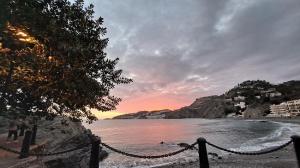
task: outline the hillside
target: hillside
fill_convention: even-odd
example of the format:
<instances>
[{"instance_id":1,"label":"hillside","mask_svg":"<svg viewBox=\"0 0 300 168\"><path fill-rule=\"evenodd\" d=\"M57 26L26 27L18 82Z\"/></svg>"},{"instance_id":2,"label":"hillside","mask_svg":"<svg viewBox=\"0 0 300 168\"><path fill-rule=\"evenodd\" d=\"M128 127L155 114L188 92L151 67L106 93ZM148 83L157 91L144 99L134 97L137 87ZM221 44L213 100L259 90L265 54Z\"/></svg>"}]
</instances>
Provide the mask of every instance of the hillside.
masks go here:
<instances>
[{"instance_id":1,"label":"hillside","mask_svg":"<svg viewBox=\"0 0 300 168\"><path fill-rule=\"evenodd\" d=\"M172 111L168 109L163 109L165 110L149 111L142 111L135 113L131 113L117 116L112 119L156 119L165 118L166 113L168 113Z\"/></svg>"},{"instance_id":2,"label":"hillside","mask_svg":"<svg viewBox=\"0 0 300 168\"><path fill-rule=\"evenodd\" d=\"M197 99L189 106L176 110L170 113L167 113L165 118L171 119L174 118L221 118L226 116L224 112L225 110L226 104L225 100L223 96L208 96L210 97L205 97Z\"/></svg>"},{"instance_id":3,"label":"hillside","mask_svg":"<svg viewBox=\"0 0 300 168\"><path fill-rule=\"evenodd\" d=\"M219 96L211 96L199 98L194 101L191 105L175 110L142 111L136 113L126 114L112 118L115 119L148 119L163 118L167 119L188 118L221 118L229 116L243 116L246 118L255 118L265 116L270 113L269 106L272 104L278 104L285 101L297 99L300 99L300 81L290 81L279 84L272 84L266 81L262 80L249 80L241 83L236 86L225 93Z\"/></svg>"}]
</instances>

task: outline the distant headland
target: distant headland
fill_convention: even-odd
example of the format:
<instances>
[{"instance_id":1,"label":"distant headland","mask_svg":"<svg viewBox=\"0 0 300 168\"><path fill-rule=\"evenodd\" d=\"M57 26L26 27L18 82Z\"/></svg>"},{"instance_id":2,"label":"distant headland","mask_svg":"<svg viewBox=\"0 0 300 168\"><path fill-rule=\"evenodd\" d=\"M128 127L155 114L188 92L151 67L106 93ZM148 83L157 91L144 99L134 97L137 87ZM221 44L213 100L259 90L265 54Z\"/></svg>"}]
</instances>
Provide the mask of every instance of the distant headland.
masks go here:
<instances>
[{"instance_id":1,"label":"distant headland","mask_svg":"<svg viewBox=\"0 0 300 168\"><path fill-rule=\"evenodd\" d=\"M168 109L152 111L144 111L116 116L112 119L170 119L193 118L224 118L229 117L252 118L258 118L268 116L278 116L278 111L273 107L271 112L271 105L278 105L284 102L300 99L300 80L295 80L277 84L272 84L264 80L247 80L237 85L233 88L221 95L217 95L199 98L198 98L190 105L173 111ZM300 108L298 112L291 113L287 110L284 115L290 117L300 115ZM295 106L297 109L300 106Z\"/></svg>"}]
</instances>

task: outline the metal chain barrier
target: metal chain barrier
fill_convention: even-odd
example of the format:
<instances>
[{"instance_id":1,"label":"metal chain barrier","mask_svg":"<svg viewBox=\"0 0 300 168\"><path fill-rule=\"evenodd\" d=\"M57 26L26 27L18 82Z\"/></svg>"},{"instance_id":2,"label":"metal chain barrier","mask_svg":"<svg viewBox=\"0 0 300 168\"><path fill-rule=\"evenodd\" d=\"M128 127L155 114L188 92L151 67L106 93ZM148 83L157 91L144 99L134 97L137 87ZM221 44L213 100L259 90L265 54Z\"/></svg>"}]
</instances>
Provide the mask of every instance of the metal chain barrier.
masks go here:
<instances>
[{"instance_id":1,"label":"metal chain barrier","mask_svg":"<svg viewBox=\"0 0 300 168\"><path fill-rule=\"evenodd\" d=\"M150 159L163 158L173 156L183 152L190 149L194 149L197 142L194 143L182 149L172 152L164 154L158 155L139 155L126 152L120 150L110 146L107 144L102 142L101 145L113 151L126 156L138 158ZM281 145L274 148L272 148L268 150L259 151L255 152L245 152L230 150L216 145L206 141L206 145L207 144L217 149L231 153L237 154L240 155L259 155L271 153L279 150L287 146L293 142L294 141L290 140L289 141ZM63 151L51 153L29 153L30 156L49 156L58 155L75 151L87 147L91 145L90 143L86 144L83 144L78 146L74 148ZM16 154L20 154L21 152L1 146L0 145L0 149L2 149Z\"/></svg>"},{"instance_id":2,"label":"metal chain barrier","mask_svg":"<svg viewBox=\"0 0 300 168\"><path fill-rule=\"evenodd\" d=\"M85 147L87 147L91 144L89 143L87 144L83 144L78 146L74 148L63 151L51 153L29 153L30 156L50 156L63 154L71 152L82 149Z\"/></svg>"},{"instance_id":3,"label":"metal chain barrier","mask_svg":"<svg viewBox=\"0 0 300 168\"><path fill-rule=\"evenodd\" d=\"M148 159L152 159L163 158L173 156L190 149L194 148L194 146L198 143L196 142L184 148L177 151L175 151L170 153L158 155L140 155L128 153L117 149L110 146L105 143L102 143L100 144L107 148L113 151L126 156L138 158Z\"/></svg>"},{"instance_id":4,"label":"metal chain barrier","mask_svg":"<svg viewBox=\"0 0 300 168\"><path fill-rule=\"evenodd\" d=\"M20 152L12 149L10 149L6 147L0 146L0 149L2 149L9 152L17 154L20 154Z\"/></svg>"},{"instance_id":5,"label":"metal chain barrier","mask_svg":"<svg viewBox=\"0 0 300 168\"><path fill-rule=\"evenodd\" d=\"M63 151L51 153L29 153L30 156L50 156L63 154L71 152L82 149L82 148L87 147L91 144L89 143L87 144L83 144L78 146L74 148ZM2 149L9 152L17 154L21 154L21 152L11 149L1 146L0 145L0 149Z\"/></svg>"},{"instance_id":6,"label":"metal chain barrier","mask_svg":"<svg viewBox=\"0 0 300 168\"><path fill-rule=\"evenodd\" d=\"M226 151L227 152L236 154L241 155L261 155L271 153L279 150L287 146L293 142L294 141L290 140L289 141L281 145L274 148L272 148L268 150L259 151L255 152L247 152L235 151L224 148L216 145L209 142L205 142L209 145L220 150Z\"/></svg>"}]
</instances>

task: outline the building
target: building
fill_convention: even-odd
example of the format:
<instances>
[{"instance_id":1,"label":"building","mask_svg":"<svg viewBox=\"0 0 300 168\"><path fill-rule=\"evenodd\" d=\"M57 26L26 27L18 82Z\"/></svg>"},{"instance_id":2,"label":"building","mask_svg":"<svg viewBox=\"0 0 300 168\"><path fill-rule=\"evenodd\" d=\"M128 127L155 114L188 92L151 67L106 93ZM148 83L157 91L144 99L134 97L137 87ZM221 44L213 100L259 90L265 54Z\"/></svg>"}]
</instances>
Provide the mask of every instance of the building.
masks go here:
<instances>
[{"instance_id":1,"label":"building","mask_svg":"<svg viewBox=\"0 0 300 168\"><path fill-rule=\"evenodd\" d=\"M270 88L267 90L262 90L260 91L263 95L264 94L276 92L276 88Z\"/></svg>"},{"instance_id":2,"label":"building","mask_svg":"<svg viewBox=\"0 0 300 168\"><path fill-rule=\"evenodd\" d=\"M288 109L287 103L285 102L282 103L278 105L271 105L270 108L271 114L269 114L269 116L276 117L286 117L290 116Z\"/></svg>"},{"instance_id":3,"label":"building","mask_svg":"<svg viewBox=\"0 0 300 168\"><path fill-rule=\"evenodd\" d=\"M291 116L300 116L300 99L296 100L290 101L287 102L288 110L290 112Z\"/></svg>"},{"instance_id":4,"label":"building","mask_svg":"<svg viewBox=\"0 0 300 168\"><path fill-rule=\"evenodd\" d=\"M278 105L271 105L270 107L271 113L267 116L274 117L285 117L300 116L300 99L296 100L284 102Z\"/></svg>"},{"instance_id":5,"label":"building","mask_svg":"<svg viewBox=\"0 0 300 168\"><path fill-rule=\"evenodd\" d=\"M234 101L244 101L245 99L245 97L243 96L236 96L238 97L234 97Z\"/></svg>"},{"instance_id":6,"label":"building","mask_svg":"<svg viewBox=\"0 0 300 168\"><path fill-rule=\"evenodd\" d=\"M246 107L246 103L244 102L240 102L236 104L233 106L240 107L241 109L245 109Z\"/></svg>"},{"instance_id":7,"label":"building","mask_svg":"<svg viewBox=\"0 0 300 168\"><path fill-rule=\"evenodd\" d=\"M279 92L277 91L275 92L273 92L269 93L269 97L279 97L283 95Z\"/></svg>"}]
</instances>

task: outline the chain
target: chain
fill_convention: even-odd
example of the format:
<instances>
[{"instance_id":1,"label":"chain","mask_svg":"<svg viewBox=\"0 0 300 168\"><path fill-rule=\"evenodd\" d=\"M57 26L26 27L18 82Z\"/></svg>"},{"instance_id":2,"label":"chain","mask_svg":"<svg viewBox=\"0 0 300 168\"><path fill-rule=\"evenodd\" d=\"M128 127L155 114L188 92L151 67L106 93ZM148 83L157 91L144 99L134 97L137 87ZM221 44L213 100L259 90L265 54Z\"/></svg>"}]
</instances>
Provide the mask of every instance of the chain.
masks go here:
<instances>
[{"instance_id":1,"label":"chain","mask_svg":"<svg viewBox=\"0 0 300 168\"><path fill-rule=\"evenodd\" d=\"M12 149L10 149L6 147L0 146L0 149L2 149L9 152L17 154L20 154L20 152Z\"/></svg>"},{"instance_id":2,"label":"chain","mask_svg":"<svg viewBox=\"0 0 300 168\"><path fill-rule=\"evenodd\" d=\"M71 152L82 149L82 148L87 147L91 144L90 143L88 144L83 144L78 146L74 148L63 151L51 153L29 153L29 155L34 156L50 156L63 154Z\"/></svg>"},{"instance_id":3,"label":"chain","mask_svg":"<svg viewBox=\"0 0 300 168\"><path fill-rule=\"evenodd\" d=\"M163 158L173 156L185 151L191 149L195 148L196 142L182 149L172 152L164 154L158 155L139 155L125 152L110 146L107 144L102 142L101 145L113 151L126 156L138 158L150 159ZM293 142L294 141L290 140L289 141L281 145L271 149L255 152L247 152L235 151L224 148L211 143L206 141L207 144L215 148L231 153L242 155L259 155L271 153L279 150L287 146ZM51 153L29 153L29 155L34 156L47 156L58 155L75 151L89 146L91 144L89 143L87 144L83 144L78 146L74 148L63 151ZM1 146L0 145L0 149L1 149L17 154L21 154L21 152Z\"/></svg>"},{"instance_id":4,"label":"chain","mask_svg":"<svg viewBox=\"0 0 300 168\"><path fill-rule=\"evenodd\" d=\"M49 156L58 155L71 152L81 149L85 147L87 147L91 144L83 144L74 148L63 151L51 153L29 153L30 156ZM1 146L0 145L0 149L6 150L6 151L17 154L21 154L21 152L11 149Z\"/></svg>"},{"instance_id":5,"label":"chain","mask_svg":"<svg viewBox=\"0 0 300 168\"><path fill-rule=\"evenodd\" d=\"M205 142L209 145L220 150L226 151L227 152L236 154L241 155L259 155L271 153L279 150L287 146L292 143L292 140L290 140L284 144L281 145L271 149L267 150L260 151L254 152L247 152L235 151L227 149L224 148L216 145L209 142Z\"/></svg>"},{"instance_id":6,"label":"chain","mask_svg":"<svg viewBox=\"0 0 300 168\"><path fill-rule=\"evenodd\" d=\"M184 148L177 151L176 151L169 153L158 155L140 155L128 153L117 149L110 146L104 143L101 143L103 146L113 151L126 156L138 158L151 159L163 158L173 156L185 151L189 149L191 149L198 143L196 142Z\"/></svg>"}]
</instances>

